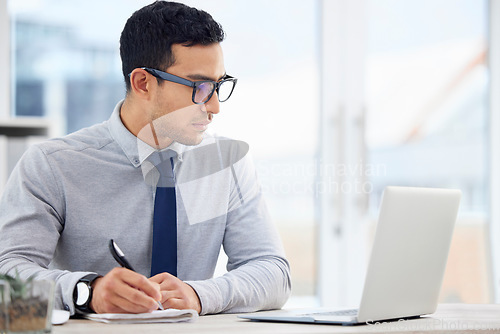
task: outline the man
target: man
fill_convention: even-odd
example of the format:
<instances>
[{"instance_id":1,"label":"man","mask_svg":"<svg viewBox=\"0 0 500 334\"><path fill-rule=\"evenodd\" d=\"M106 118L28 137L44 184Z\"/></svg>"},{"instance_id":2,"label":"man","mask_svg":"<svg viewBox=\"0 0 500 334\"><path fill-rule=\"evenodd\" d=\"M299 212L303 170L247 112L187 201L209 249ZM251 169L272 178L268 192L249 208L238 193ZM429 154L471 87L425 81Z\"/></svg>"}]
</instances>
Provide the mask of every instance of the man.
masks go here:
<instances>
[{"instance_id":1,"label":"man","mask_svg":"<svg viewBox=\"0 0 500 334\"><path fill-rule=\"evenodd\" d=\"M276 231L272 225L255 178L255 172L244 143L210 136L205 132L214 115L219 113L219 102L230 97L237 80L226 75L220 43L225 36L221 26L207 13L178 3L158 1L135 12L126 23L120 39L120 51L127 92L125 99L117 105L108 121L63 137L30 147L11 175L0 203L0 272L17 273L26 278L35 274L37 279L53 279L56 283L56 306L73 312L124 313L150 312L158 308L158 301L164 308L195 309L201 314L254 311L282 307L290 292L289 267ZM136 271L118 267L108 249L109 239L115 240ZM227 273L220 277L212 278L221 245L228 256Z\"/></svg>"}]
</instances>

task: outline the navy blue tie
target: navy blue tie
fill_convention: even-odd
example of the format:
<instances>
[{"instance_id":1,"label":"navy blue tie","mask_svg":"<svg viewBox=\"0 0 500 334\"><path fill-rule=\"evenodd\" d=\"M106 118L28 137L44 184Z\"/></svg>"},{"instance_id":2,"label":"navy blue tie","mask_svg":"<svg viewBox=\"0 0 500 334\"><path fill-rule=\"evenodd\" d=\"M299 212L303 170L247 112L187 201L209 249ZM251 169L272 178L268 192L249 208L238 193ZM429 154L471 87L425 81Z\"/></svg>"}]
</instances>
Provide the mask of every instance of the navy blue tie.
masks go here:
<instances>
[{"instance_id":1,"label":"navy blue tie","mask_svg":"<svg viewBox=\"0 0 500 334\"><path fill-rule=\"evenodd\" d=\"M177 276L177 223L176 204L175 179L173 171L175 152L169 150L164 152L154 152L149 159L156 167L160 175L156 188L153 223L153 237L151 271L151 276L164 272Z\"/></svg>"}]
</instances>

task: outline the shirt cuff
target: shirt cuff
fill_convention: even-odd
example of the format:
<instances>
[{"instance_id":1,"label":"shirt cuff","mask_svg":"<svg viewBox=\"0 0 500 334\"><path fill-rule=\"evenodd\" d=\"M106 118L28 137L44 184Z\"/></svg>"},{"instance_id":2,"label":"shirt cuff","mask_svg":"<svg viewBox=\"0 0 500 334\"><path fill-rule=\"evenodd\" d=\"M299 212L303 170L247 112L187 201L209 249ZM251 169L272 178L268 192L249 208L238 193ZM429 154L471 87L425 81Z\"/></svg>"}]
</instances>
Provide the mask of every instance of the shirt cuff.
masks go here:
<instances>
[{"instance_id":1,"label":"shirt cuff","mask_svg":"<svg viewBox=\"0 0 500 334\"><path fill-rule=\"evenodd\" d=\"M61 309L69 311L72 316L76 312L73 299L73 294L75 286L80 279L87 275L92 274L96 274L91 272L74 272L72 273L67 273L62 277L58 278L56 283L59 287L56 290L55 302L54 309Z\"/></svg>"},{"instance_id":2,"label":"shirt cuff","mask_svg":"<svg viewBox=\"0 0 500 334\"><path fill-rule=\"evenodd\" d=\"M201 306L201 310L200 315L215 314L222 312L223 308L223 300L221 292L219 288L216 283L210 280L206 280L204 281L185 281L185 283L191 286L197 294L200 301Z\"/></svg>"}]
</instances>

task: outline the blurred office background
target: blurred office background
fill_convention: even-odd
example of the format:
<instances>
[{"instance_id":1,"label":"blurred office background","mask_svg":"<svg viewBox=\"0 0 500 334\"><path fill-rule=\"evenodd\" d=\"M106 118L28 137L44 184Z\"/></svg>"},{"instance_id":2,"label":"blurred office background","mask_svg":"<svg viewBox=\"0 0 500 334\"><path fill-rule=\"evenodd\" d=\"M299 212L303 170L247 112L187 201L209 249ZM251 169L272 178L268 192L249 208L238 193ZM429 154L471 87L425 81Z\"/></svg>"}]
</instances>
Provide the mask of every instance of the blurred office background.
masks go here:
<instances>
[{"instance_id":1,"label":"blurred office background","mask_svg":"<svg viewBox=\"0 0 500 334\"><path fill-rule=\"evenodd\" d=\"M227 73L239 79L234 96L221 106L221 113L215 117L211 132L243 140L250 144L271 214L280 231L292 269L294 293L288 305L349 305L358 303L383 187L394 185L460 188L464 193L441 294L441 302L500 302L500 215L493 203L499 203L499 134L500 0L244 0L192 0L185 3L208 11L226 29L227 39L223 44ZM127 18L136 10L151 2L140 0L1 0L0 13L0 192L17 160L28 145L48 137L59 136L108 119L116 103L125 96L118 48L119 35Z\"/></svg>"}]
</instances>

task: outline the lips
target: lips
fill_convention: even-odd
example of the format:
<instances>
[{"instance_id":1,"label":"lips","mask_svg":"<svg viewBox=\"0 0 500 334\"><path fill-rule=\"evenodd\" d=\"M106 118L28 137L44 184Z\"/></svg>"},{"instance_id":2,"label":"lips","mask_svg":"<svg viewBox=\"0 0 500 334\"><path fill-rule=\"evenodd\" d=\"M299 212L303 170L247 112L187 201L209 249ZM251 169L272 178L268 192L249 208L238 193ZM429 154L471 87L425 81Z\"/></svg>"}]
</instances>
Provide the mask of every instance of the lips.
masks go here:
<instances>
[{"instance_id":1,"label":"lips","mask_svg":"<svg viewBox=\"0 0 500 334\"><path fill-rule=\"evenodd\" d=\"M200 122L192 123L193 127L196 129L200 131L204 131L206 130L208 126L211 122L207 121L202 121Z\"/></svg>"}]
</instances>

